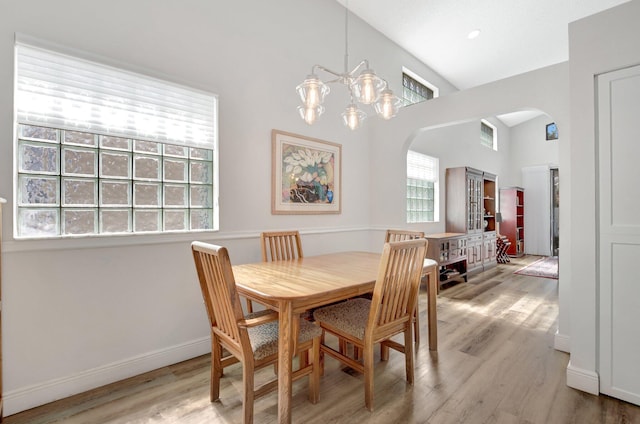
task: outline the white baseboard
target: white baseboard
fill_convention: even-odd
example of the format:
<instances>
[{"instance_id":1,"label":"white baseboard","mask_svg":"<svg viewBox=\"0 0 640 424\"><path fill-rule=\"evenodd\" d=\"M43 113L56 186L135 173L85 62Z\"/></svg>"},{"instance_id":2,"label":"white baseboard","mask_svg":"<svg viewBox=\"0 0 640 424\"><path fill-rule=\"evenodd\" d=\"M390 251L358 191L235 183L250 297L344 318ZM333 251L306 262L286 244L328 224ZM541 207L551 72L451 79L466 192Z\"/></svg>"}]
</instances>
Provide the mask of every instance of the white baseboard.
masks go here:
<instances>
[{"instance_id":1,"label":"white baseboard","mask_svg":"<svg viewBox=\"0 0 640 424\"><path fill-rule=\"evenodd\" d=\"M202 355L210 352L211 346L209 337L196 340L153 352L78 373L74 375L58 379L51 380L31 386L5 392L3 396L4 406L4 417L38 406L76 394L156 369Z\"/></svg>"},{"instance_id":2,"label":"white baseboard","mask_svg":"<svg viewBox=\"0 0 640 424\"><path fill-rule=\"evenodd\" d=\"M570 353L570 337L566 335L556 332L554 339L554 349L557 350L568 353Z\"/></svg>"},{"instance_id":3,"label":"white baseboard","mask_svg":"<svg viewBox=\"0 0 640 424\"><path fill-rule=\"evenodd\" d=\"M596 372L576 367L572 365L571 360L567 367L567 386L589 393L596 395L599 395L599 377Z\"/></svg>"}]
</instances>

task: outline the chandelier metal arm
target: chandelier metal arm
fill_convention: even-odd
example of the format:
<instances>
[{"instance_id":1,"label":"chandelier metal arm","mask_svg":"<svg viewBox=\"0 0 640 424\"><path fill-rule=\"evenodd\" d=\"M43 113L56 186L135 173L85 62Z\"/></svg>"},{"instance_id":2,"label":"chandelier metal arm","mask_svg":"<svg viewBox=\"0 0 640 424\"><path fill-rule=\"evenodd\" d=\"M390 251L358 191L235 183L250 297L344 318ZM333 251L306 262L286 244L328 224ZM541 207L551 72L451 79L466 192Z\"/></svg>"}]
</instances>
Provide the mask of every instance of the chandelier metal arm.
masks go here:
<instances>
[{"instance_id":1,"label":"chandelier metal arm","mask_svg":"<svg viewBox=\"0 0 640 424\"><path fill-rule=\"evenodd\" d=\"M345 71L346 72L340 73L335 71L318 64L314 65L311 70L311 74L315 75L317 70L320 70L338 77L338 78L334 80L328 81L326 83L340 82L347 83L352 79L357 71L362 68L369 69L369 63L367 59L364 59L355 67L349 72ZM382 80L386 83L384 84L387 85L386 80Z\"/></svg>"},{"instance_id":2,"label":"chandelier metal arm","mask_svg":"<svg viewBox=\"0 0 640 424\"><path fill-rule=\"evenodd\" d=\"M349 72L348 73L349 76L353 77L353 76L358 70L364 66L364 69L369 69L369 64L367 59L363 59L354 69Z\"/></svg>"},{"instance_id":3,"label":"chandelier metal arm","mask_svg":"<svg viewBox=\"0 0 640 424\"><path fill-rule=\"evenodd\" d=\"M316 70L321 70L325 72L329 73L337 77L341 77L344 75L343 74L332 70L318 64L317 64L312 67L311 74L316 74Z\"/></svg>"}]
</instances>

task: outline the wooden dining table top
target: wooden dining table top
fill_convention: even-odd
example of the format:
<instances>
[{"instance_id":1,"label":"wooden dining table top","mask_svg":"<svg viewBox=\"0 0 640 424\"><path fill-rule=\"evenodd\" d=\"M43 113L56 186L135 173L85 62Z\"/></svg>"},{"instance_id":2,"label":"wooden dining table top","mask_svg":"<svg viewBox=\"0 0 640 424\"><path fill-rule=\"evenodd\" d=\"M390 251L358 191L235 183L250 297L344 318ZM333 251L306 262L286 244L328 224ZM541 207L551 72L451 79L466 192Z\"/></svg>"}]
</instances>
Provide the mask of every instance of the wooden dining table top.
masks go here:
<instances>
[{"instance_id":1,"label":"wooden dining table top","mask_svg":"<svg viewBox=\"0 0 640 424\"><path fill-rule=\"evenodd\" d=\"M296 312L308 309L309 305L330 303L334 301L366 293L371 292L376 281L381 254L369 252L341 252L300 258L293 260L253 263L233 266L233 271L240 294L266 301L290 300L296 302ZM269 304L277 309L277 304Z\"/></svg>"}]
</instances>

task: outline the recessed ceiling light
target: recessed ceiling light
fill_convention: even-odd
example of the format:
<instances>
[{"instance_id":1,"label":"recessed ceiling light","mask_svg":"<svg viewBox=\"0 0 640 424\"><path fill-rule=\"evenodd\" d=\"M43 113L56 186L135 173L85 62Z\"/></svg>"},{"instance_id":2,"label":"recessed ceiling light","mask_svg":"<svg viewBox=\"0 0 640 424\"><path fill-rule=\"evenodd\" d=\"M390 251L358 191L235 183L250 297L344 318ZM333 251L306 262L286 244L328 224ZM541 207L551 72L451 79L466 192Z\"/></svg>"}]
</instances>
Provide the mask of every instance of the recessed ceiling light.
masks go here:
<instances>
[{"instance_id":1,"label":"recessed ceiling light","mask_svg":"<svg viewBox=\"0 0 640 424\"><path fill-rule=\"evenodd\" d=\"M478 37L480 35L481 31L480 29L474 29L473 31L469 32L469 34L467 36L468 39L474 39Z\"/></svg>"}]
</instances>

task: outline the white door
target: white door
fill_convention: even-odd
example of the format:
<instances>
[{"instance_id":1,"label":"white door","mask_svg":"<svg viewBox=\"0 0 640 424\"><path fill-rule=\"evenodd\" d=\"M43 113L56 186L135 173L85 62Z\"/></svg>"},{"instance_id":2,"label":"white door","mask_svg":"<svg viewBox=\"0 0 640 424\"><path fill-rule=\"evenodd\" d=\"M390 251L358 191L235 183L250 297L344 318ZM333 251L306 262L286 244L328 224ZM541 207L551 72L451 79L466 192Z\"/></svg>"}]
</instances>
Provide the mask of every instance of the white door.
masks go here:
<instances>
[{"instance_id":1,"label":"white door","mask_svg":"<svg viewBox=\"0 0 640 424\"><path fill-rule=\"evenodd\" d=\"M640 279L639 275L640 253L640 65L600 75L597 79L598 165L599 233L600 353L599 358L600 392L640 405Z\"/></svg>"},{"instance_id":2,"label":"white door","mask_svg":"<svg viewBox=\"0 0 640 424\"><path fill-rule=\"evenodd\" d=\"M522 168L522 185L524 189L525 196L524 207L524 253L534 255L539 255L548 256L551 254L550 243L550 230L551 226L550 213L551 208L550 203L550 167L545 165L543 166L532 166Z\"/></svg>"}]
</instances>

